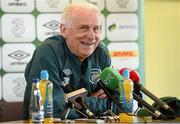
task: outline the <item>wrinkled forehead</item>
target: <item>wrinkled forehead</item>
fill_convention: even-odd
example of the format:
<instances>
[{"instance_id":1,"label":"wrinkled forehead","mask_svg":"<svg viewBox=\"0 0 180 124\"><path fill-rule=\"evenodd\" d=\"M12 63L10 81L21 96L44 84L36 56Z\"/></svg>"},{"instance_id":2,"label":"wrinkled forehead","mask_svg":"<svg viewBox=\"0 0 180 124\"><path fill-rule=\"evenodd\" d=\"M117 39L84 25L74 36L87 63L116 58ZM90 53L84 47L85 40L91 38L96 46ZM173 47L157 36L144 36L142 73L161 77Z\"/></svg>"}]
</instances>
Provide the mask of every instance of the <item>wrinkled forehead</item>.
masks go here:
<instances>
[{"instance_id":1,"label":"wrinkled forehead","mask_svg":"<svg viewBox=\"0 0 180 124\"><path fill-rule=\"evenodd\" d=\"M75 19L82 17L86 18L87 16L95 18L97 18L97 21L98 19L100 23L101 21L101 13L98 8L94 5L90 4L74 4L70 5L66 7L65 8L62 15L62 23L66 24L74 20Z\"/></svg>"}]
</instances>

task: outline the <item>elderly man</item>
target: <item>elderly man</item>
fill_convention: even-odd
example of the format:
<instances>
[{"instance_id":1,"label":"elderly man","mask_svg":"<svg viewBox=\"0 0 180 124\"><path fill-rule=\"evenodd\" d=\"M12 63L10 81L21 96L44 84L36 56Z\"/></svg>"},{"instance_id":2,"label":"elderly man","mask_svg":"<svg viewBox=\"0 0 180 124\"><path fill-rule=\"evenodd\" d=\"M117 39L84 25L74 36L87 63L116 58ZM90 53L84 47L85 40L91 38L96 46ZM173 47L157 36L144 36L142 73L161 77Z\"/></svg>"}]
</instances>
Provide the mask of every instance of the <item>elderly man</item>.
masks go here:
<instances>
[{"instance_id":1,"label":"elderly man","mask_svg":"<svg viewBox=\"0 0 180 124\"><path fill-rule=\"evenodd\" d=\"M76 89L85 88L88 92L88 96L85 100L91 111L96 115L105 112L107 109L107 97L103 90L99 88L94 83L91 76L96 73L100 73L104 68L111 65L111 60L109 56L108 50L104 44L100 42L101 20L101 14L99 10L95 5L88 3L74 3L66 6L62 14L61 23L60 28L61 34L46 39L41 45L37 47L31 60L28 64L25 71L25 76L27 83L24 99L24 119L28 119L29 115L28 109L29 105L31 91L32 81L33 78L39 78L40 72L42 70L47 70L49 74L49 78L53 85L53 94L54 116L56 118L61 118L65 110L67 103L65 97L66 90L62 87L62 83L67 82ZM68 118L72 119L84 117L72 108L68 114ZM119 109L115 104L112 106L114 113L119 113Z\"/></svg>"}]
</instances>

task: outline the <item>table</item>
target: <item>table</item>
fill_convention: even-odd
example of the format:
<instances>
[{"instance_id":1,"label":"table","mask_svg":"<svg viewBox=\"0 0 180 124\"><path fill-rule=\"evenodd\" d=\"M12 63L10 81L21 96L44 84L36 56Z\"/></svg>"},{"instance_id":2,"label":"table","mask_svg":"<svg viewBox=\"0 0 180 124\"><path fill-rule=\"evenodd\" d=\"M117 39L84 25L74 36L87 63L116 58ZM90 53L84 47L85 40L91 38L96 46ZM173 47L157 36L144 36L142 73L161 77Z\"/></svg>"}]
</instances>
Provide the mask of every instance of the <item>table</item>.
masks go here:
<instances>
[{"instance_id":1,"label":"table","mask_svg":"<svg viewBox=\"0 0 180 124\"><path fill-rule=\"evenodd\" d=\"M82 118L84 119L68 120L62 120L58 122L55 123L60 124L95 124L93 123L100 124L108 124L113 123L120 124L121 122L116 121L112 119L111 118L112 122L107 121L98 119L88 119L84 118L86 119ZM180 117L176 117L176 119L172 120L152 120L151 117L147 117L143 118L145 119L147 123L180 123ZM26 124L30 122L27 120L17 120L19 121L15 121L1 122L0 124L13 124L15 123ZM145 121L143 119L136 117L134 117L133 122L134 123L144 123Z\"/></svg>"}]
</instances>

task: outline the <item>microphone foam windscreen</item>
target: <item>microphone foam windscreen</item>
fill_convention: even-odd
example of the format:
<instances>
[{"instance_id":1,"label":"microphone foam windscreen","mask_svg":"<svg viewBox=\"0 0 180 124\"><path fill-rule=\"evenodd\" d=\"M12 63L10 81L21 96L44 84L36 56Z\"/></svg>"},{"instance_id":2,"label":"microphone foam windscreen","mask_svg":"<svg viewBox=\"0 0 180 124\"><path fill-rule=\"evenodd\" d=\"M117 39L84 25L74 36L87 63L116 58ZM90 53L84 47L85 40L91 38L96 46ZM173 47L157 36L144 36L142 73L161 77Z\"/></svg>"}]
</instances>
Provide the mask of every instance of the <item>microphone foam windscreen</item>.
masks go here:
<instances>
[{"instance_id":1,"label":"microphone foam windscreen","mask_svg":"<svg viewBox=\"0 0 180 124\"><path fill-rule=\"evenodd\" d=\"M119 82L124 79L122 77L118 72L119 71L114 70L112 67L108 67L106 68L101 72L100 77L100 78L108 88L113 89L115 89L119 87Z\"/></svg>"},{"instance_id":2,"label":"microphone foam windscreen","mask_svg":"<svg viewBox=\"0 0 180 124\"><path fill-rule=\"evenodd\" d=\"M131 70L130 73L130 79L134 82L139 82L140 81L140 77L137 71L133 70Z\"/></svg>"}]
</instances>

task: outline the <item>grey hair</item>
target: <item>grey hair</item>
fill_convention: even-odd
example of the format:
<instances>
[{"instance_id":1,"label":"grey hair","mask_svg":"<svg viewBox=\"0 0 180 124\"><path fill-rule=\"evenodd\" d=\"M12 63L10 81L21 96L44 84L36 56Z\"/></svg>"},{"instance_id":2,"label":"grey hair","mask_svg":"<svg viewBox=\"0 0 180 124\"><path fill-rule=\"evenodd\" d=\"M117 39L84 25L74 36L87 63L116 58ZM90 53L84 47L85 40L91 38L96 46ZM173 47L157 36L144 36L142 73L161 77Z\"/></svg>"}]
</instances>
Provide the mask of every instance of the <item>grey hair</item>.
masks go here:
<instances>
[{"instance_id":1,"label":"grey hair","mask_svg":"<svg viewBox=\"0 0 180 124\"><path fill-rule=\"evenodd\" d=\"M98 7L90 3L72 3L70 4L69 4L65 7L61 17L61 24L67 25L70 21L71 13L75 10L82 9L80 10L84 9L94 11L98 13L99 13L99 17L101 13L100 10L97 8ZM101 18L100 19L101 21Z\"/></svg>"}]
</instances>

